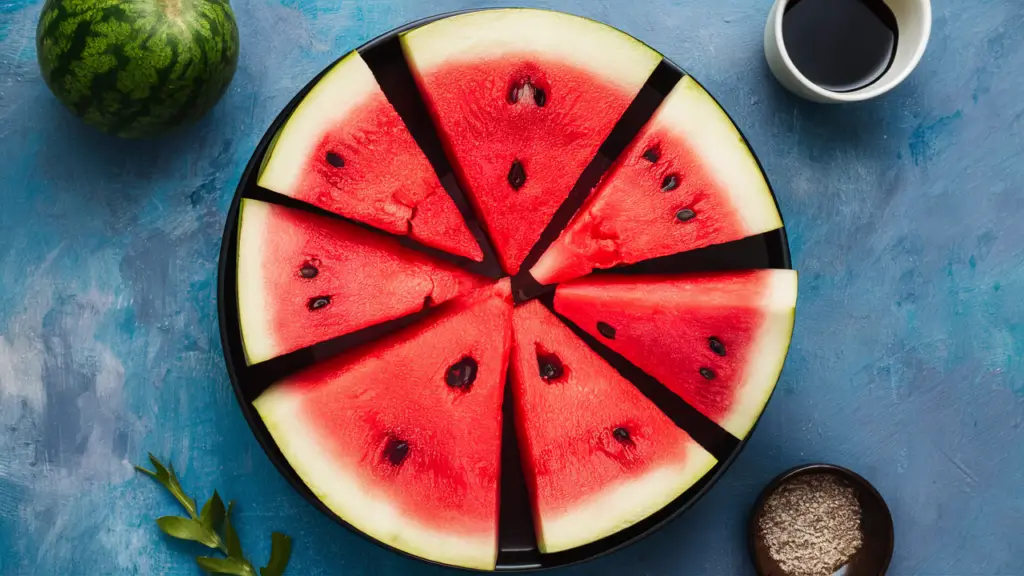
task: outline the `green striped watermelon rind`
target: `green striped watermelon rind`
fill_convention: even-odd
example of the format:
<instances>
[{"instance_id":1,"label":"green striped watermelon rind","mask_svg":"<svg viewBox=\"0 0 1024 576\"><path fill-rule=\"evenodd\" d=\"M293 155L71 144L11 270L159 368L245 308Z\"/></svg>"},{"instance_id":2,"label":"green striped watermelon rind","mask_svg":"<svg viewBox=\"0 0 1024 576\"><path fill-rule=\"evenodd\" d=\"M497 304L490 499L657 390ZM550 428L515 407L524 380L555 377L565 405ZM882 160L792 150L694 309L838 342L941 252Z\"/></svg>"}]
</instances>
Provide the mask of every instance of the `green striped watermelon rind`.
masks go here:
<instances>
[{"instance_id":1,"label":"green striped watermelon rind","mask_svg":"<svg viewBox=\"0 0 1024 576\"><path fill-rule=\"evenodd\" d=\"M236 71L239 51L238 29L228 0L199 0L192 2L161 2L157 0L126 2L122 0L46 0L37 29L37 53L44 80L54 94L72 113L105 132L127 138L155 136L178 126L193 123L206 114L224 94Z\"/></svg>"}]
</instances>

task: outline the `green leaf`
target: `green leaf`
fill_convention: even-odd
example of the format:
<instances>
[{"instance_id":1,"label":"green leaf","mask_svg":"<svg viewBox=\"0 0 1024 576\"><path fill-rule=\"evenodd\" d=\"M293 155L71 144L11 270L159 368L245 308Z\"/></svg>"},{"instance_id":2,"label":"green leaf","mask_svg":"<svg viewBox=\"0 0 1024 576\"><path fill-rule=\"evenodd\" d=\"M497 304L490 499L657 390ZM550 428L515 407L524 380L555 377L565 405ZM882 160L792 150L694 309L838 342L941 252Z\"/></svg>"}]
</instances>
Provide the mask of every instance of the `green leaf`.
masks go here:
<instances>
[{"instance_id":1,"label":"green leaf","mask_svg":"<svg viewBox=\"0 0 1024 576\"><path fill-rule=\"evenodd\" d=\"M243 554L239 538L232 524L230 518L234 503L230 502L224 520L224 528L225 544L228 551L228 557L245 560Z\"/></svg>"},{"instance_id":2,"label":"green leaf","mask_svg":"<svg viewBox=\"0 0 1024 576\"><path fill-rule=\"evenodd\" d=\"M167 516L156 519L156 522L159 528L165 533L175 538L198 542L212 548L217 548L217 543L216 536L205 529L198 521L186 518L175 516Z\"/></svg>"},{"instance_id":3,"label":"green leaf","mask_svg":"<svg viewBox=\"0 0 1024 576\"><path fill-rule=\"evenodd\" d=\"M195 501L184 492L177 478L176 474L172 465L169 470L150 452L149 458L155 469L155 472L146 469L139 466L135 466L136 470L143 473L159 482L172 494L185 509L193 519L197 518L197 514Z\"/></svg>"},{"instance_id":4,"label":"green leaf","mask_svg":"<svg viewBox=\"0 0 1024 576\"><path fill-rule=\"evenodd\" d=\"M291 540L288 536L275 531L272 535L272 546L270 558L266 566L260 569L260 576L279 576L283 575L289 561L291 552Z\"/></svg>"},{"instance_id":5,"label":"green leaf","mask_svg":"<svg viewBox=\"0 0 1024 576\"><path fill-rule=\"evenodd\" d=\"M169 467L170 488L169 489L175 497L189 513L192 518L197 518L197 509L195 500L186 494L180 484L172 463Z\"/></svg>"},{"instance_id":6,"label":"green leaf","mask_svg":"<svg viewBox=\"0 0 1024 576\"><path fill-rule=\"evenodd\" d=\"M165 487L187 511L190 517L168 516L158 518L156 522L161 530L171 537L197 542L227 554L228 558L200 557L196 561L202 569L210 573L243 576L256 576L256 570L244 556L239 538L230 519L235 503L229 503L226 509L223 501L216 490L197 514L196 502L183 491L172 464L165 467L154 455L148 454L154 470L136 466L136 470L155 480ZM291 538L281 533L273 532L272 537L271 555L267 565L259 570L261 576L282 576L290 559L291 551ZM223 528L223 538L218 532Z\"/></svg>"},{"instance_id":7,"label":"green leaf","mask_svg":"<svg viewBox=\"0 0 1024 576\"><path fill-rule=\"evenodd\" d=\"M229 574L239 576L255 576L252 568L247 562L232 558L198 557L197 562L202 569L208 572L218 574Z\"/></svg>"},{"instance_id":8,"label":"green leaf","mask_svg":"<svg viewBox=\"0 0 1024 576\"><path fill-rule=\"evenodd\" d=\"M225 510L223 502L216 490L212 496L204 505L200 514L200 522L206 530L212 532L218 530L225 519Z\"/></svg>"}]
</instances>

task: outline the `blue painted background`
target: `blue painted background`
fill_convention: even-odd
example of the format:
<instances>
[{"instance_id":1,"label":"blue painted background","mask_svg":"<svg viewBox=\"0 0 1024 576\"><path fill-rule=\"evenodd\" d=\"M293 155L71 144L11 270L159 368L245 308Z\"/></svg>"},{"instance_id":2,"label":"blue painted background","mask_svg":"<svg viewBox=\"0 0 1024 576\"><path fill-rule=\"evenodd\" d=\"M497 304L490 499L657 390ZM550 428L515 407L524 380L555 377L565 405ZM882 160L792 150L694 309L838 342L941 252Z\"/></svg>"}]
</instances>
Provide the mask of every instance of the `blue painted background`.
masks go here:
<instances>
[{"instance_id":1,"label":"blue painted background","mask_svg":"<svg viewBox=\"0 0 1024 576\"><path fill-rule=\"evenodd\" d=\"M897 543L892 575L1024 575L1024 188L1024 4L1019 0L937 1L932 44L917 72L894 93L871 103L829 108L796 100L773 82L762 60L761 31L770 0L554 0L525 3L567 10L602 20L643 39L694 73L714 93L746 132L774 182L802 277L796 339L779 390L745 453L709 496L659 534L610 557L559 574L635 575L749 574L743 523L758 490L770 477L792 465L812 461L839 462L861 472L886 495L895 516ZM216 314L215 277L221 230L235 184L260 135L297 88L340 54L389 29L429 14L487 4L470 0L234 1L244 45L239 72L226 98L200 125L157 142L124 143L96 134L66 114L42 84L35 65L34 30L41 2L0 0L0 573L6 575L199 574L190 557L198 550L160 537L152 519L176 511L170 498L130 469L150 450L175 462L188 489L205 497L214 488L239 502L237 523L248 551L263 560L273 528L294 536L293 575L447 574L383 551L327 520L291 490L259 449L239 413L223 367Z\"/></svg>"}]
</instances>

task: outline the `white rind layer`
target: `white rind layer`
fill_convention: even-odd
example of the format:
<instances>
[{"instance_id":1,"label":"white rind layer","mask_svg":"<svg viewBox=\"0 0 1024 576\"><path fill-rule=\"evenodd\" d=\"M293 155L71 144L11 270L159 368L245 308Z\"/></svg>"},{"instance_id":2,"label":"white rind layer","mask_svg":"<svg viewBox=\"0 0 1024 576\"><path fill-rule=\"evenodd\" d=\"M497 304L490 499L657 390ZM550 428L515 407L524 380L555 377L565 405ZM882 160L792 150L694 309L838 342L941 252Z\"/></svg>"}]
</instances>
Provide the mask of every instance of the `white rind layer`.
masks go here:
<instances>
[{"instance_id":1,"label":"white rind layer","mask_svg":"<svg viewBox=\"0 0 1024 576\"><path fill-rule=\"evenodd\" d=\"M734 404L729 414L721 424L723 428L738 438L745 438L764 409L780 376L792 336L798 288L798 276L795 270L772 270L766 272L771 277L760 307L766 316L760 331L751 344L751 350L755 351L745 367L743 382L734 394Z\"/></svg>"},{"instance_id":2,"label":"white rind layer","mask_svg":"<svg viewBox=\"0 0 1024 576\"><path fill-rule=\"evenodd\" d=\"M269 204L242 198L239 209L237 278L237 295L239 322L242 335L242 340L247 366L275 357L279 344L275 338L270 323L268 302L263 274L263 258L265 251L264 244L267 240L266 224L271 208Z\"/></svg>"},{"instance_id":3,"label":"white rind layer","mask_svg":"<svg viewBox=\"0 0 1024 576\"><path fill-rule=\"evenodd\" d=\"M276 192L291 196L296 192L295 188L306 171L306 164L324 134L328 129L341 123L352 111L361 107L366 100L381 90L368 66L357 52L352 52L335 65L313 88L295 109L275 139L259 176L258 185Z\"/></svg>"},{"instance_id":4,"label":"white rind layer","mask_svg":"<svg viewBox=\"0 0 1024 576\"><path fill-rule=\"evenodd\" d=\"M650 516L677 498L707 474L716 463L716 458L694 442L690 446L681 465L668 466L650 471L642 477L625 481L613 487L609 487L563 514L545 519L537 519L539 548L544 553L554 553L590 543L620 531Z\"/></svg>"},{"instance_id":5,"label":"white rind layer","mask_svg":"<svg viewBox=\"0 0 1024 576\"><path fill-rule=\"evenodd\" d=\"M587 71L613 84L632 91L639 90L662 59L661 55L627 34L595 21L567 14L537 9L497 9L473 12L445 18L403 34L401 40L411 67L422 76L441 66L461 62L471 62L500 57L535 54L549 61L562 62Z\"/></svg>"},{"instance_id":6,"label":"white rind layer","mask_svg":"<svg viewBox=\"0 0 1024 576\"><path fill-rule=\"evenodd\" d=\"M332 511L351 525L372 537L395 548L422 558L450 565L493 571L496 562L497 550L496 535L477 537L436 530L405 516L382 495L338 463L327 448L320 443L320 432L309 429L301 407L303 397L289 391L286 386L275 386L263 394L253 403L277 445L291 466L311 491Z\"/></svg>"},{"instance_id":7,"label":"white rind layer","mask_svg":"<svg viewBox=\"0 0 1024 576\"><path fill-rule=\"evenodd\" d=\"M729 195L732 203L742 218L748 235L752 235L780 228L783 224L766 180L749 147L729 117L708 93L692 77L686 76L674 88L665 99L650 121L651 126L673 132L688 142L692 151L697 154L723 191Z\"/></svg>"}]
</instances>

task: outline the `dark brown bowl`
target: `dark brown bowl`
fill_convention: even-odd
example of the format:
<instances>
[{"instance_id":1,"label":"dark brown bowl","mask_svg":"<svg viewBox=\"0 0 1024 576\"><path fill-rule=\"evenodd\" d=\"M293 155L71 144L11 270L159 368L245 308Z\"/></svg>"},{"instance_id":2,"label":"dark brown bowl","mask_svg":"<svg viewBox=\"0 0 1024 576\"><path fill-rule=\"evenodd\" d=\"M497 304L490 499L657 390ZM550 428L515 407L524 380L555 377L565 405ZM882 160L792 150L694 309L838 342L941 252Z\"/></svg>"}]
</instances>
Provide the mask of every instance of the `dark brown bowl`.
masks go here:
<instances>
[{"instance_id":1,"label":"dark brown bowl","mask_svg":"<svg viewBox=\"0 0 1024 576\"><path fill-rule=\"evenodd\" d=\"M828 474L841 478L856 490L861 509L861 524L863 543L859 550L842 569L835 573L844 576L884 576L891 560L894 548L894 532L892 516L886 503L876 488L859 475L848 469L830 464L810 464L788 470L772 480L760 494L753 508L748 526L749 550L758 576L790 576L771 558L767 546L762 539L759 527L759 520L768 497L781 486L799 477L820 474Z\"/></svg>"}]
</instances>

